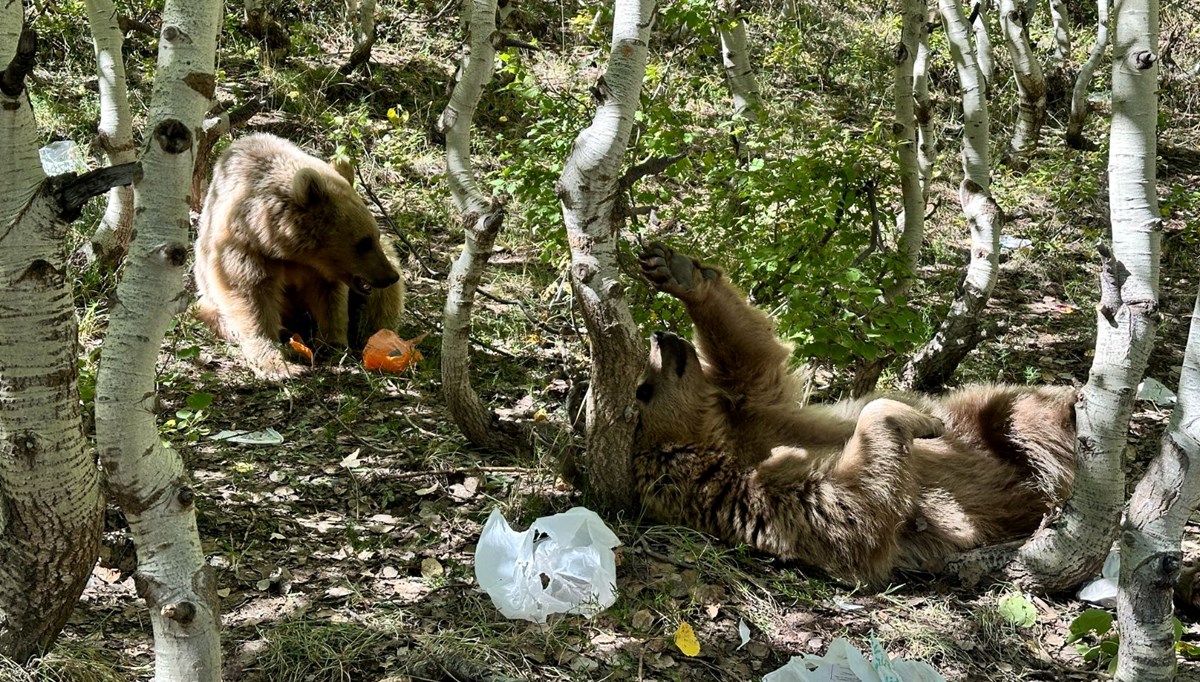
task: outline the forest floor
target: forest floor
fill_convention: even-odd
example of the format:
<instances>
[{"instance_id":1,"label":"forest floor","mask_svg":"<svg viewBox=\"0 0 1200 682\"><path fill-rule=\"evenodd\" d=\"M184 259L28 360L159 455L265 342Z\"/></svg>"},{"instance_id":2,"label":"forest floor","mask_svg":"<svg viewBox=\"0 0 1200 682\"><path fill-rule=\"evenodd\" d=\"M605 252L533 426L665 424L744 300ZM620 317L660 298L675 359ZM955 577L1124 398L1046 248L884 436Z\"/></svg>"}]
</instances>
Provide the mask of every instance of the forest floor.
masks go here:
<instances>
[{"instance_id":1,"label":"forest floor","mask_svg":"<svg viewBox=\"0 0 1200 682\"><path fill-rule=\"evenodd\" d=\"M372 375L352 354L284 384L261 383L190 317L181 317L168 333L160 364L162 436L180 451L196 483L201 538L219 587L226 679L271 682L509 679L574 680L756 680L800 654L822 654L836 637L845 637L863 650L872 634L889 654L929 662L950 680L1104 680L1107 662L1084 661L1070 637L1070 623L1087 607L1071 594L1031 595L1035 622L1016 626L998 608L1012 586L969 588L927 578L898 582L879 595L846 588L812 571L724 545L693 531L651 525L634 516L609 520L623 544L617 550L618 602L594 618L555 615L545 626L503 617L474 581L474 550L484 521L495 507L522 530L535 518L583 504L579 493L559 476L560 461L579 446L566 421L565 398L586 371L586 341L577 334L560 256L548 258L536 231L518 220L502 237L485 285L497 298L479 300L473 354L477 387L504 419L538 425L533 452L484 452L469 446L441 403L437 348L446 272L461 240L442 179L439 151L426 132L442 106L457 47L454 10L406 6L381 8L380 35L369 74L336 75L349 45L330 31L295 34L297 56L270 66L231 18L226 24L220 95L229 101L268 91L288 102L257 115L245 128L286 134L322 154L372 141L358 162L395 228L408 239L409 310L400 332L407 339L427 332L424 361L404 375ZM1007 233L1032 244L1005 251L999 284L986 313L998 329L967 359L958 380L1082 384L1087 378L1095 328L1095 238L1107 229L1107 191L1067 197L1075 178L1103 176L1104 153L1062 150L1060 119L1051 120L1033 170L1021 174L998 167L995 192L1012 219ZM147 613L133 586L134 553L119 511L109 509L103 558L61 639L30 679L84 682L150 680L153 645ZM1160 142L1159 185L1165 204L1161 322L1148 376L1174 386L1200 273L1200 116L1195 94L1167 99ZM944 309L970 242L958 218L953 133L946 133L915 307ZM69 37L61 55L38 73L38 88L63 92L35 100L45 131L85 141L95 120L68 112L93 94L85 56L73 54ZM113 278L86 271L78 278L85 390L94 375ZM1155 452L1170 409L1139 400L1131 432L1129 489ZM555 31L561 5L537 4L551 16L545 70L581 61ZM837 400L848 370L818 362L815 400ZM279 444L243 445L214 440L221 430L269 428L283 439ZM148 93L149 45L130 47L131 87ZM302 3L287 20L341 26L335 9ZM694 627L701 653L684 656L672 638L683 621ZM857 18L853 30L887 35L895 27L878 17ZM1192 523L1184 540L1189 560L1200 559L1200 525ZM495 153L480 159L481 172L493 174L516 160ZM1200 620L1183 612L1184 639L1200 641ZM831 83L823 94L853 108L852 94ZM1181 659L1180 679L1200 680L1200 663ZM1008 128L1011 107L996 114L997 146ZM1169 14L1169 24L1194 37L1198 26ZM94 210L79 224L81 240L94 223ZM527 8L523 31L540 26ZM835 34L838 26L816 23L810 29ZM749 626L749 643L740 643L740 622ZM1102 122L1090 137L1102 143Z\"/></svg>"}]
</instances>

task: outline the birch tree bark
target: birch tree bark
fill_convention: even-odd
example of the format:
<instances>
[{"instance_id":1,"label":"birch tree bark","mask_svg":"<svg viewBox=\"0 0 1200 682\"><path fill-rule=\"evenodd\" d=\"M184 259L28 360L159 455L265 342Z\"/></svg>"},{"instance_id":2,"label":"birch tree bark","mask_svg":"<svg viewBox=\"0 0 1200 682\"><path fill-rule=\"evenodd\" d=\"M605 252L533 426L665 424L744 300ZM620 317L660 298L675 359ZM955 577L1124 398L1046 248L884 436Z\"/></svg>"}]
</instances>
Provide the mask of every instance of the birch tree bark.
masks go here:
<instances>
[{"instance_id":1,"label":"birch tree bark","mask_svg":"<svg viewBox=\"0 0 1200 682\"><path fill-rule=\"evenodd\" d=\"M1132 495L1121 539L1121 570L1117 603L1120 638L1116 679L1120 682L1171 680L1175 677L1177 655L1174 648L1173 595L1182 562L1181 540L1185 524L1191 513L1200 503L1200 299L1198 295L1194 308L1177 395L1177 403L1162 441L1161 453L1151 463Z\"/></svg>"},{"instance_id":2,"label":"birch tree bark","mask_svg":"<svg viewBox=\"0 0 1200 682\"><path fill-rule=\"evenodd\" d=\"M441 354L443 393L452 417L468 440L479 447L500 448L512 444L511 434L502 430L497 414L485 407L471 383L469 347L475 295L505 215L501 201L483 193L476 182L470 148L473 117L479 101L494 72L495 48L501 37L496 26L497 0L470 0L463 8L467 37L450 100L437 122L446 139L447 177L455 204L462 217L465 241L463 250L449 271L447 296L443 312L443 332Z\"/></svg>"},{"instance_id":3,"label":"birch tree bark","mask_svg":"<svg viewBox=\"0 0 1200 682\"><path fill-rule=\"evenodd\" d=\"M1049 5L1054 35L1054 60L1060 64L1069 58L1071 53L1071 45L1069 29L1070 18L1065 0L1049 0Z\"/></svg>"},{"instance_id":4,"label":"birch tree bark","mask_svg":"<svg viewBox=\"0 0 1200 682\"><path fill-rule=\"evenodd\" d=\"M1023 156L1035 150L1038 144L1042 127L1046 116L1046 81L1040 65L1030 43L1027 29L1028 15L1018 7L1016 0L999 0L1000 24L1012 63L1019 94L1019 107L1018 118L1010 144L1010 153L1014 156Z\"/></svg>"},{"instance_id":5,"label":"birch tree bark","mask_svg":"<svg viewBox=\"0 0 1200 682\"><path fill-rule=\"evenodd\" d=\"M1161 217L1156 196L1157 55L1158 19L1156 0L1121 0L1115 4L1117 16L1113 60L1113 94L1109 160L1110 213L1113 250L1102 247L1101 296L1097 319L1097 342L1089 378L1077 405L1077 469L1072 492L1059 514L1020 548L1015 560L1006 565L1007 578L1034 590L1054 591L1073 587L1098 571L1114 539L1122 507L1125 481L1122 459L1136 392L1152 349L1157 321Z\"/></svg>"},{"instance_id":6,"label":"birch tree bark","mask_svg":"<svg viewBox=\"0 0 1200 682\"><path fill-rule=\"evenodd\" d=\"M99 143L113 166L136 161L136 150L132 133L132 116L129 105L122 49L124 32L119 25L117 12L112 0L86 0L95 53L100 95L100 120L98 128ZM133 192L131 187L116 187L110 191L106 209L100 223L88 244L81 248L77 259L85 262L98 261L103 270L112 271L123 258L127 250L133 225Z\"/></svg>"},{"instance_id":7,"label":"birch tree bark","mask_svg":"<svg viewBox=\"0 0 1200 682\"><path fill-rule=\"evenodd\" d=\"M907 293L917 264L923 239L925 202L921 184L921 172L918 159L915 108L913 90L915 62L927 21L927 6L924 0L904 0L903 8L901 41L895 51L895 117L893 133L898 145L899 168L903 208L898 221L900 230L897 249L902 258L902 271L886 293L889 300L893 300Z\"/></svg>"},{"instance_id":8,"label":"birch tree bark","mask_svg":"<svg viewBox=\"0 0 1200 682\"><path fill-rule=\"evenodd\" d=\"M1087 95L1096 68L1104 54L1108 43L1109 25L1109 11L1112 0L1098 0L1097 38L1085 62L1077 75L1072 94L1071 105L1066 134L1066 141L1069 146L1076 149L1083 149L1087 144L1083 131L1089 111Z\"/></svg>"},{"instance_id":9,"label":"birch tree bark","mask_svg":"<svg viewBox=\"0 0 1200 682\"><path fill-rule=\"evenodd\" d=\"M758 82L751 63L745 23L742 17L744 10L739 0L724 0L720 6L726 17L719 19L719 35L721 43L722 59L727 82L732 98L734 117L757 123L761 118L762 106Z\"/></svg>"},{"instance_id":10,"label":"birch tree bark","mask_svg":"<svg viewBox=\"0 0 1200 682\"><path fill-rule=\"evenodd\" d=\"M1162 441L1162 450L1134 490L1121 537L1121 567L1117 599L1118 621L1121 635L1115 679L1120 682L1174 680L1176 667L1174 646L1172 594L1182 565L1181 539L1185 523L1200 501L1200 294L1194 307L1174 411ZM1113 68L1113 117L1110 141L1110 180L1113 206L1122 201L1127 222L1145 232L1145 248L1153 254L1157 265L1159 215L1156 194L1156 142L1159 32L1159 0L1118 0L1115 4L1115 26Z\"/></svg>"},{"instance_id":11,"label":"birch tree bark","mask_svg":"<svg viewBox=\"0 0 1200 682\"><path fill-rule=\"evenodd\" d=\"M976 56L981 75L983 79L985 92L988 84L992 82L994 74L994 62L992 44L988 30L987 18L991 9L991 0L977 0L972 10L970 22L974 36Z\"/></svg>"},{"instance_id":12,"label":"birch tree bark","mask_svg":"<svg viewBox=\"0 0 1200 682\"><path fill-rule=\"evenodd\" d=\"M960 187L960 200L971 235L971 258L959 293L932 339L916 352L901 374L900 386L908 390L932 391L943 385L952 375L965 356L982 340L980 319L998 276L999 237L1003 226L1003 213L990 194L990 122L984 82L969 39L969 27L957 0L939 0L939 11L943 19L952 58L956 66L962 91L963 113L963 136L962 159L964 178Z\"/></svg>"},{"instance_id":13,"label":"birch tree bark","mask_svg":"<svg viewBox=\"0 0 1200 682\"><path fill-rule=\"evenodd\" d=\"M901 39L894 54L894 87L895 119L891 130L896 141L903 208L897 216L897 251L900 258L894 280L883 289L884 300L890 305L908 293L917 264L923 239L925 199L917 147L918 139L915 110L914 83L914 67L923 33L926 32L928 12L925 0L904 0L902 6L902 20ZM849 389L853 397L861 397L873 391L882 372L890 362L890 358L883 356L861 362Z\"/></svg>"},{"instance_id":14,"label":"birch tree bark","mask_svg":"<svg viewBox=\"0 0 1200 682\"><path fill-rule=\"evenodd\" d=\"M36 35L29 29L13 40L23 24L23 3L0 4L0 63L7 65L0 78L0 374L0 654L24 663L52 643L74 608L97 558L103 517L98 470L86 450L80 410L77 368L77 324L64 250L68 217L59 193L71 179L70 175L46 181L39 161L36 126L23 81L35 63Z\"/></svg>"},{"instance_id":15,"label":"birch tree bark","mask_svg":"<svg viewBox=\"0 0 1200 682\"><path fill-rule=\"evenodd\" d=\"M931 181L936 160L936 140L934 136L933 115L933 106L929 93L929 80L928 76L930 55L929 42L929 24L924 21L918 39L918 45L913 67L913 79L914 115L917 127L918 153L918 165L920 172L923 206L928 202L929 185Z\"/></svg>"},{"instance_id":16,"label":"birch tree bark","mask_svg":"<svg viewBox=\"0 0 1200 682\"><path fill-rule=\"evenodd\" d=\"M353 48L347 64L342 68L343 73L347 73L368 62L377 37L375 23L376 0L348 0L349 18L352 29Z\"/></svg>"},{"instance_id":17,"label":"birch tree bark","mask_svg":"<svg viewBox=\"0 0 1200 682\"><path fill-rule=\"evenodd\" d=\"M138 552L137 589L149 608L155 643L155 679L159 682L218 680L220 675L217 603L212 575L205 562L196 527L194 496L177 452L162 443L155 421L155 368L163 336L183 296L183 275L188 253L188 202L195 140L215 90L214 65L216 41L222 10L220 1L168 0L164 8L158 60L147 128L149 132L142 154L143 176L135 185L135 235L111 313L108 333L103 346L96 396L97 442L112 496L125 512Z\"/></svg>"},{"instance_id":18,"label":"birch tree bark","mask_svg":"<svg viewBox=\"0 0 1200 682\"><path fill-rule=\"evenodd\" d=\"M636 415L634 387L647 353L624 299L624 287L617 262L621 216L616 213L618 173L633 125L644 77L649 38L655 4L653 0L615 0L610 60L596 87L600 103L591 125L578 135L556 187L562 208L572 258L571 279L587 328L591 346L591 380L586 402L588 478L592 493L601 504L618 509L629 509L633 502L630 459Z\"/></svg>"}]
</instances>

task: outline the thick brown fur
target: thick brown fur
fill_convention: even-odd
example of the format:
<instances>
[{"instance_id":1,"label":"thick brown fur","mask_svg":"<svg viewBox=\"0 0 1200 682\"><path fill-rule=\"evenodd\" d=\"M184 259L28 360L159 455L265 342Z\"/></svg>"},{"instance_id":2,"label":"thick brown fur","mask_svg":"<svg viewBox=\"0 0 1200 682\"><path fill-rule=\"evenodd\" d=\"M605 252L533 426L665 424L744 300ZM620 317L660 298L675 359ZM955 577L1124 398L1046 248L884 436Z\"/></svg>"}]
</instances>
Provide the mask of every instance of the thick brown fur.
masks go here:
<instances>
[{"instance_id":1,"label":"thick brown fur","mask_svg":"<svg viewBox=\"0 0 1200 682\"><path fill-rule=\"evenodd\" d=\"M964 550L1029 535L1070 488L1074 472L1074 389L1062 387L970 386L938 398L909 394L888 394L823 406L806 406L787 364L791 349L777 338L771 318L749 305L719 270L655 243L640 257L643 274L660 290L681 299L694 322L696 347L672 333L654 333L649 363L638 392L640 412L632 466L646 512L661 522L690 526L779 557L815 566L842 580L882 587L896 569L937 572L948 558Z\"/></svg>"},{"instance_id":2,"label":"thick brown fur","mask_svg":"<svg viewBox=\"0 0 1200 682\"><path fill-rule=\"evenodd\" d=\"M320 348L362 347L368 334L380 328L394 329L403 310L405 291L390 243L383 242L375 218L352 186L353 174L307 154L291 142L264 133L238 139L218 159L201 216L196 245L195 277L199 299L196 316L222 338L239 344L247 362L259 377L277 378L302 372L305 367L286 362L276 342L296 331ZM350 329L351 316L359 318L357 328Z\"/></svg>"}]
</instances>

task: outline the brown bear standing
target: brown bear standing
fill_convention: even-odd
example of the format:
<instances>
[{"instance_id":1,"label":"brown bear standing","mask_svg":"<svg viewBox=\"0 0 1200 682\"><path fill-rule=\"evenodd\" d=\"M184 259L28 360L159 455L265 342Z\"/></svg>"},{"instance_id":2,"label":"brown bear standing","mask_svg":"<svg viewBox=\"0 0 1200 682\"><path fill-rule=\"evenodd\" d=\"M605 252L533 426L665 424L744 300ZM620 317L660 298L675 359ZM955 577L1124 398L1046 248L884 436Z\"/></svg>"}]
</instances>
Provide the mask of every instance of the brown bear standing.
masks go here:
<instances>
[{"instance_id":1,"label":"brown bear standing","mask_svg":"<svg viewBox=\"0 0 1200 682\"><path fill-rule=\"evenodd\" d=\"M806 406L786 363L791 349L777 338L770 317L751 306L718 270L655 243L640 257L643 274L659 289L683 301L695 327L696 348L676 335L657 331L653 337L648 367L637 393L639 416L633 460L636 485L647 512L662 522L690 526L770 554L815 566L842 580L883 586L895 568L936 572L951 556L968 549L1027 536L1070 490L1075 468L1074 389L1060 387L973 386L937 399L913 394L894 394L825 406Z\"/></svg>"},{"instance_id":2,"label":"brown bear standing","mask_svg":"<svg viewBox=\"0 0 1200 682\"><path fill-rule=\"evenodd\" d=\"M236 141L219 157L201 216L196 245L195 276L199 301L196 315L219 336L238 345L257 376L275 379L301 372L305 367L286 362L277 342L288 333L312 331L317 347L361 347L367 335L381 328L394 329L404 308L404 283L389 257L390 243L385 250L375 218L353 188L353 174L307 154L290 142L268 134L256 134ZM350 328L352 314L359 318L355 329Z\"/></svg>"}]
</instances>

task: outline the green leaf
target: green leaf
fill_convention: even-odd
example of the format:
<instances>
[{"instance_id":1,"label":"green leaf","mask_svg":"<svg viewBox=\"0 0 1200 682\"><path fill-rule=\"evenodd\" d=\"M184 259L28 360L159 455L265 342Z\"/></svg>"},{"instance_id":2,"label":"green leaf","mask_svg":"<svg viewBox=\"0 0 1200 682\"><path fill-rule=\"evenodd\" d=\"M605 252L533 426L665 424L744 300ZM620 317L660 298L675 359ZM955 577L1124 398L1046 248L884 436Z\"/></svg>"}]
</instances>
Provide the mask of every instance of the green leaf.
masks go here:
<instances>
[{"instance_id":1,"label":"green leaf","mask_svg":"<svg viewBox=\"0 0 1200 682\"><path fill-rule=\"evenodd\" d=\"M1183 624L1178 617L1172 617L1173 624L1174 642L1178 643L1181 641L1184 630Z\"/></svg>"},{"instance_id":2,"label":"green leaf","mask_svg":"<svg viewBox=\"0 0 1200 682\"><path fill-rule=\"evenodd\" d=\"M1074 641L1079 639L1090 632L1095 632L1099 638L1111 631L1114 616L1109 612L1102 609L1093 608L1083 612L1072 621L1069 627L1071 635L1068 641Z\"/></svg>"},{"instance_id":3,"label":"green leaf","mask_svg":"<svg viewBox=\"0 0 1200 682\"><path fill-rule=\"evenodd\" d=\"M206 392L197 392L188 396L186 400L187 406L193 410L199 410L207 408L213 402L214 396Z\"/></svg>"},{"instance_id":4,"label":"green leaf","mask_svg":"<svg viewBox=\"0 0 1200 682\"><path fill-rule=\"evenodd\" d=\"M1008 622L1017 627L1030 627L1036 622L1037 612L1033 604L1022 593L1013 593L1000 600L999 607L1000 615Z\"/></svg>"}]
</instances>

